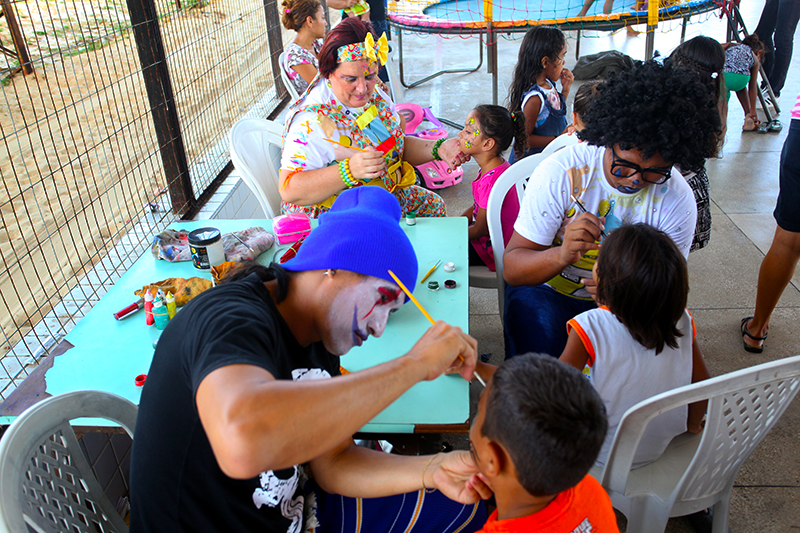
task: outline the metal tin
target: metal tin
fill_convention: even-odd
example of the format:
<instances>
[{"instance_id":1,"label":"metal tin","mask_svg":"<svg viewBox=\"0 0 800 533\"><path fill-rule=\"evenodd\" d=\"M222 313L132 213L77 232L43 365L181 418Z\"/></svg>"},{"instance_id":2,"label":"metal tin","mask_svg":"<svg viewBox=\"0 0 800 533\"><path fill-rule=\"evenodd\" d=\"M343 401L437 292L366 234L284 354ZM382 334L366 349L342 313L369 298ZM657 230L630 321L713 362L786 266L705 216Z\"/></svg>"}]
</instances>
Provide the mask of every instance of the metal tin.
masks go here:
<instances>
[{"instance_id":1,"label":"metal tin","mask_svg":"<svg viewBox=\"0 0 800 533\"><path fill-rule=\"evenodd\" d=\"M432 281L428 282L428 289L431 291L438 291L439 289L439 283L436 281Z\"/></svg>"},{"instance_id":2,"label":"metal tin","mask_svg":"<svg viewBox=\"0 0 800 533\"><path fill-rule=\"evenodd\" d=\"M444 283L444 287L447 289L452 289L456 288L457 284L455 280L446 280Z\"/></svg>"},{"instance_id":3,"label":"metal tin","mask_svg":"<svg viewBox=\"0 0 800 533\"><path fill-rule=\"evenodd\" d=\"M443 267L444 271L449 273L450 272L454 272L455 270L455 264L452 262L446 262Z\"/></svg>"}]
</instances>

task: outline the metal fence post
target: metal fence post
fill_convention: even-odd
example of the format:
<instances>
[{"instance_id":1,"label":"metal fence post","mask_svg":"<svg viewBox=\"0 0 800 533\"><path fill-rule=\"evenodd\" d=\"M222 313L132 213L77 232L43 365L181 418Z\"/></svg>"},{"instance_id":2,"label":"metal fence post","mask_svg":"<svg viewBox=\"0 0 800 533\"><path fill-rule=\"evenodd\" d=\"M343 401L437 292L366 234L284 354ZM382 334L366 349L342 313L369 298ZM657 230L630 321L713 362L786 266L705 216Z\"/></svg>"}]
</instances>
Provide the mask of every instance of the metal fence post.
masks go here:
<instances>
[{"instance_id":1,"label":"metal fence post","mask_svg":"<svg viewBox=\"0 0 800 533\"><path fill-rule=\"evenodd\" d=\"M188 164L175 101L155 5L153 0L127 0L131 23L137 46L143 76L168 186L173 212L181 215L195 208L197 201L192 187L188 168Z\"/></svg>"},{"instance_id":2,"label":"metal fence post","mask_svg":"<svg viewBox=\"0 0 800 533\"><path fill-rule=\"evenodd\" d=\"M277 0L264 0L264 5L268 42L270 51L272 70L277 94L283 100L289 97L288 91L284 84L280 74L281 65L279 59L283 51L282 38L280 29L281 25L278 8Z\"/></svg>"}]
</instances>

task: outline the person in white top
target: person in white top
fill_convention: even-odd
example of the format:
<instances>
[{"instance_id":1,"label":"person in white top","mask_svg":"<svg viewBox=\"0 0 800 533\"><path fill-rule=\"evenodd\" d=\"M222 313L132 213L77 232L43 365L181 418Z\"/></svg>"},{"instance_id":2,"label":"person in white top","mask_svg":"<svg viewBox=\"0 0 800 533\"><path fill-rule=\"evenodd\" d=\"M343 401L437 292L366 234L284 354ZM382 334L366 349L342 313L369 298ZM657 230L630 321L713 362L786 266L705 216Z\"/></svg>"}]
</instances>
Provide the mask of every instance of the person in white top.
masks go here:
<instances>
[{"instance_id":1,"label":"person in white top","mask_svg":"<svg viewBox=\"0 0 800 533\"><path fill-rule=\"evenodd\" d=\"M635 404L660 393L710 378L696 339L694 320L686 308L688 289L688 273L685 259L672 240L664 233L646 224L624 225L607 238L592 272L597 286L597 299L603 306L582 313L567 323L569 339L560 360L584 372L604 402L609 420L609 429L596 462L605 465L614 435L624 413ZM636 451L633 466L637 467L657 459L674 437L686 431L696 433L701 430L707 402L698 402L687 407L677 408L661 414L650 422Z\"/></svg>"},{"instance_id":2,"label":"person in white top","mask_svg":"<svg viewBox=\"0 0 800 533\"><path fill-rule=\"evenodd\" d=\"M596 306L593 297L595 288L590 273L603 238L624 223L647 223L669 235L684 255L688 255L696 222L696 206L692 191L673 164L687 170L702 167L705 159L716 153L721 121L714 101L693 73L648 62L610 79L599 87L600 96L589 108L581 135L587 142L562 149L537 166L529 181L514 230L504 255L504 278L507 283L504 318L506 358L527 352L546 353L558 358L568 341L564 326L569 319Z\"/></svg>"}]
</instances>

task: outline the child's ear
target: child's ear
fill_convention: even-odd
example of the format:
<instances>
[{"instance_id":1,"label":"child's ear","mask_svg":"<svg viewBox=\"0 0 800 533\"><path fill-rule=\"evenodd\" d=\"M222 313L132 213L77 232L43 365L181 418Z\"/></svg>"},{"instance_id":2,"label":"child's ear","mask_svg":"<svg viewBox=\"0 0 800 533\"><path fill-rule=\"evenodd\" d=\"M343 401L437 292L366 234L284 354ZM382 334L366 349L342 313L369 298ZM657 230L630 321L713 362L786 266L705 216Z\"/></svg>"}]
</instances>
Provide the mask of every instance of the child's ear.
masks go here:
<instances>
[{"instance_id":1,"label":"child's ear","mask_svg":"<svg viewBox=\"0 0 800 533\"><path fill-rule=\"evenodd\" d=\"M482 150L485 152L491 151L495 147L496 143L494 139L492 138L489 138L485 139L482 145Z\"/></svg>"},{"instance_id":2,"label":"child's ear","mask_svg":"<svg viewBox=\"0 0 800 533\"><path fill-rule=\"evenodd\" d=\"M487 447L488 452L486 460L486 469L485 474L490 477L496 477L505 472L508 468L510 459L504 447L496 441L490 440Z\"/></svg>"}]
</instances>

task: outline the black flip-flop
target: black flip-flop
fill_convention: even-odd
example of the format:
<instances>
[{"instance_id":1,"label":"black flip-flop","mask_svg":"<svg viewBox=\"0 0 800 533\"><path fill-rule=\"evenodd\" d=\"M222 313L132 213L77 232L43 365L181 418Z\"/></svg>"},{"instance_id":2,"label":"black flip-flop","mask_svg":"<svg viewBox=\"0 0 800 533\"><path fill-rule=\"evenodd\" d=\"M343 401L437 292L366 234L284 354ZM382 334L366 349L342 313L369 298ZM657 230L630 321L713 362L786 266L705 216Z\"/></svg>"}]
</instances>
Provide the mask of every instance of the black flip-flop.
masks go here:
<instances>
[{"instance_id":1,"label":"black flip-flop","mask_svg":"<svg viewBox=\"0 0 800 533\"><path fill-rule=\"evenodd\" d=\"M768 337L768 333L762 337L758 337L753 335L748 331L747 327L747 323L755 317L750 316L742 319L741 324L741 329L743 346L746 351L752 353L763 353L763 342L761 346L757 347L749 345L744 341L744 335L755 341L763 341Z\"/></svg>"}]
</instances>

